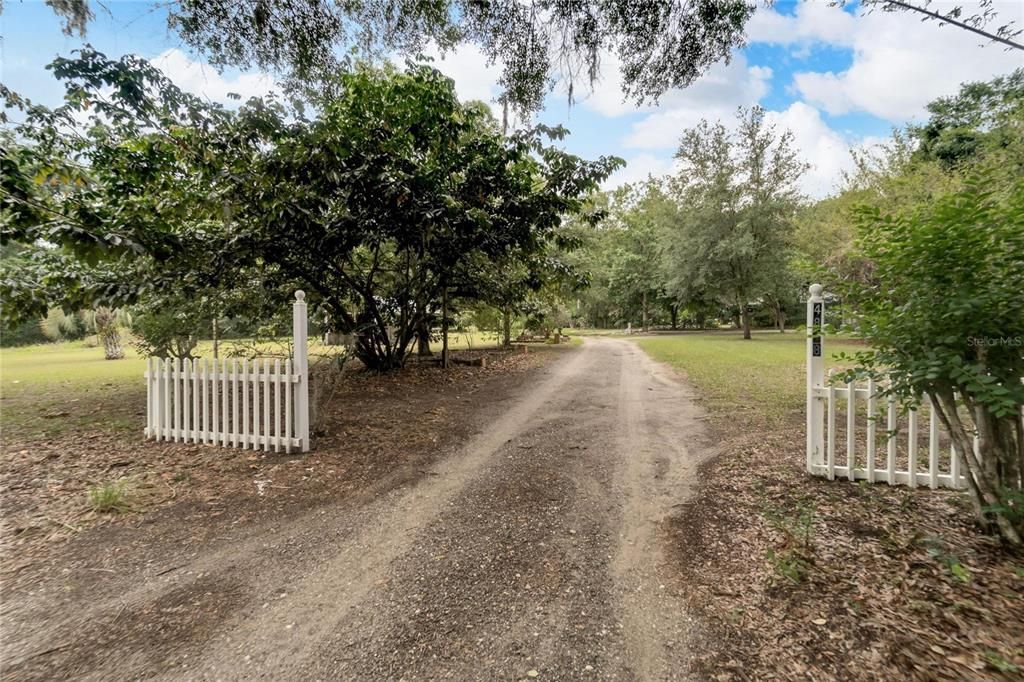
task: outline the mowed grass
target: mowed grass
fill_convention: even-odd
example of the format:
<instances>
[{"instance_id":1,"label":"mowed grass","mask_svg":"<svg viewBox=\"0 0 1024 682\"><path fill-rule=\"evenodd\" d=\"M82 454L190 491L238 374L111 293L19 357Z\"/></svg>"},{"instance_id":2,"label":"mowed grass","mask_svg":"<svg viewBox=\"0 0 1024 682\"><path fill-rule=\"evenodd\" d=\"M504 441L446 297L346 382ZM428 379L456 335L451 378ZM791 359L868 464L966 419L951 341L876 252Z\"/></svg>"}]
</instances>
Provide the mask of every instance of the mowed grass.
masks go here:
<instances>
[{"instance_id":1,"label":"mowed grass","mask_svg":"<svg viewBox=\"0 0 1024 682\"><path fill-rule=\"evenodd\" d=\"M780 420L803 408L805 400L805 369L806 337L803 332L765 332L755 332L751 340L744 340L740 332L698 332L636 338L636 343L655 359L666 363L683 373L701 394L707 407L714 412L736 411L761 413L770 420ZM866 347L856 340L832 338L825 341L826 370L843 366L833 355L843 351L851 353Z\"/></svg>"},{"instance_id":2,"label":"mowed grass","mask_svg":"<svg viewBox=\"0 0 1024 682\"><path fill-rule=\"evenodd\" d=\"M55 383L67 383L76 384L97 381L120 381L135 379L141 382L146 362L131 346L125 347L126 358L119 360L105 360L102 346L89 348L84 342L66 342L0 349L0 375L5 393L13 388L17 390Z\"/></svg>"},{"instance_id":3,"label":"mowed grass","mask_svg":"<svg viewBox=\"0 0 1024 682\"><path fill-rule=\"evenodd\" d=\"M82 342L69 342L0 349L0 426L5 444L16 441L59 436L72 429L89 430L100 424L106 429L125 430L140 427L144 418L136 413L145 409L144 359L132 348L125 346L125 359L105 361L103 347L90 347Z\"/></svg>"},{"instance_id":4,"label":"mowed grass","mask_svg":"<svg viewBox=\"0 0 1024 682\"><path fill-rule=\"evenodd\" d=\"M143 376L147 361L125 340L125 358L106 361L102 347L82 341L55 343L0 349L0 431L4 443L60 436L71 430L130 430L142 428L145 406L145 382ZM472 331L451 331L449 341L452 350L493 348L500 344L496 333ZM314 341L310 355L332 354L341 350L336 346L324 346ZM202 341L194 352L196 356L212 358L212 341ZM222 341L221 357L230 357L233 340ZM279 343L266 345L269 353L285 352L286 345ZM440 342L434 341L431 349L440 352Z\"/></svg>"}]
</instances>

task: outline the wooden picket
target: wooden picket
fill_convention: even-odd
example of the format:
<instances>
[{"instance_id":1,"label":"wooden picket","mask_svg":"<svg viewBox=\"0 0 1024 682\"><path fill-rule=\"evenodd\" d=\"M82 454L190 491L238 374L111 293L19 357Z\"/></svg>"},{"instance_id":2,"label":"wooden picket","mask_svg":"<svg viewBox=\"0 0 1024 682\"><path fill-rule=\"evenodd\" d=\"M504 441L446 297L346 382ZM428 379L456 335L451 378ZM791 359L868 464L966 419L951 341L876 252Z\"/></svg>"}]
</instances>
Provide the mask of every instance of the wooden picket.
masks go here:
<instances>
[{"instance_id":1,"label":"wooden picket","mask_svg":"<svg viewBox=\"0 0 1024 682\"><path fill-rule=\"evenodd\" d=\"M948 440L936 414L931 396L926 396L918 408L909 410L902 419L893 396L883 396L884 388L873 379L860 386L854 381L837 382L831 370L825 375L823 334L824 302L820 285L812 285L807 310L807 441L806 468L809 473L833 479L837 477L872 482L883 481L893 485L964 488L966 484L955 449L950 443L948 460L941 462L943 440ZM922 448L920 442L922 418L927 418L927 446ZM878 462L880 444L884 446L884 462ZM905 448L900 445L900 433L906 433ZM840 440L839 425L845 430L845 438ZM883 414L879 414L880 398L885 406ZM860 411L857 405L865 405L867 409ZM864 460L857 458L860 452L864 452Z\"/></svg>"},{"instance_id":2,"label":"wooden picket","mask_svg":"<svg viewBox=\"0 0 1024 682\"><path fill-rule=\"evenodd\" d=\"M272 365L269 359L212 359L148 358L144 376L147 383L147 416L145 437L161 441L201 443L278 452L305 451L309 450L307 326L306 306L303 291L296 293L293 315L293 357L285 360L275 359Z\"/></svg>"}]
</instances>

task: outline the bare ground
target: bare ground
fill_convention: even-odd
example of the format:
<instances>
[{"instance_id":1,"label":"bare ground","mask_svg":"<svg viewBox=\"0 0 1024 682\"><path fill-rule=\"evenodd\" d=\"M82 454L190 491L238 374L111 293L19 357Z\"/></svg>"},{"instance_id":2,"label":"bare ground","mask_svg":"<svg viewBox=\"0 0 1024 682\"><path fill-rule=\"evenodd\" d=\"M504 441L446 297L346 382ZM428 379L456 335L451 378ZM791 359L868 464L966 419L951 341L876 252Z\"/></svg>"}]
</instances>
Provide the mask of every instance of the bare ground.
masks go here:
<instances>
[{"instance_id":1,"label":"bare ground","mask_svg":"<svg viewBox=\"0 0 1024 682\"><path fill-rule=\"evenodd\" d=\"M698 463L707 455L702 416L687 391L627 341L593 340L537 369L457 384L448 391L417 390L376 397L391 420L403 414L420 427L409 442L395 441L388 425L357 409L357 420L309 457L236 462L239 485L210 501L186 494L133 521L103 524L77 534L67 542L38 545L12 537L15 559L5 570L3 672L10 679L304 679L545 678L668 679L684 677L706 641L664 542L670 517L691 491ZM344 438L377 439L388 446L344 457ZM278 484L257 497L250 487L257 474Z\"/></svg>"},{"instance_id":2,"label":"bare ground","mask_svg":"<svg viewBox=\"0 0 1024 682\"><path fill-rule=\"evenodd\" d=\"M755 411L714 413L707 428L721 455L701 465L699 489L665 525L665 537L692 614L701 619L709 645L701 649L692 664L696 677L719 680L969 680L1024 679L1024 556L1009 551L975 525L965 493L829 480L804 474L803 416L798 406L781 424L772 425Z\"/></svg>"}]
</instances>

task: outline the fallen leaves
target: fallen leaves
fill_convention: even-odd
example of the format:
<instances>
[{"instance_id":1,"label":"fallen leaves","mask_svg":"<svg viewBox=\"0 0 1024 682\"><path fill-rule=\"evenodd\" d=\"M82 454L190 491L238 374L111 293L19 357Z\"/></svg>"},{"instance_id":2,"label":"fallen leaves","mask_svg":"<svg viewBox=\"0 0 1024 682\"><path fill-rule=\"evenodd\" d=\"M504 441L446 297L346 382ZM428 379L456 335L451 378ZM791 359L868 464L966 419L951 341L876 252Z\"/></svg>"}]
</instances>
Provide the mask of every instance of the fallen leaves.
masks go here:
<instances>
[{"instance_id":1,"label":"fallen leaves","mask_svg":"<svg viewBox=\"0 0 1024 682\"><path fill-rule=\"evenodd\" d=\"M704 616L707 632L695 662L697 676L720 679L988 679L1024 668L1024 557L1012 555L974 527L963 493L825 480L804 475L802 415L792 414L788 428L774 428L755 414L711 421L723 455L702 467L703 488L681 508L669 527L681 592L688 594L692 609ZM799 583L782 577L768 559L771 551L777 558L794 545L794 529L803 509L810 509L810 566Z\"/></svg>"},{"instance_id":2,"label":"fallen leaves","mask_svg":"<svg viewBox=\"0 0 1024 682\"><path fill-rule=\"evenodd\" d=\"M39 558L61 558L68 539L100 523L140 522L143 515L177 503L199 505L200 514L213 519L225 513L248 514L237 502L250 501L270 513L311 505L324 496L333 498L370 488L373 483L392 475L396 484L425 470L443 450L444 443L469 425L475 408L464 400L480 402L494 398L516 381L515 376L552 358L554 353L523 354L480 350L471 354L489 356L487 368L459 366L443 371L431 363L414 361L405 370L380 376L358 370L350 371L327 409L326 430L310 453L290 455L185 443L159 443L143 439L144 416L137 408L146 404L142 381L134 392L121 386L91 387L89 407L116 401L118 418L130 413L138 428L108 428L102 409L82 428L67 429L47 438L24 428L18 441L5 434L2 450L4 466L0 472L4 513L0 526L4 573L23 569ZM87 490L117 479L131 483L132 513L100 515L88 510ZM70 411L52 406L53 394L38 397L50 409L42 416ZM22 409L29 410L31 395L21 395ZM189 524L200 521L190 515Z\"/></svg>"}]
</instances>

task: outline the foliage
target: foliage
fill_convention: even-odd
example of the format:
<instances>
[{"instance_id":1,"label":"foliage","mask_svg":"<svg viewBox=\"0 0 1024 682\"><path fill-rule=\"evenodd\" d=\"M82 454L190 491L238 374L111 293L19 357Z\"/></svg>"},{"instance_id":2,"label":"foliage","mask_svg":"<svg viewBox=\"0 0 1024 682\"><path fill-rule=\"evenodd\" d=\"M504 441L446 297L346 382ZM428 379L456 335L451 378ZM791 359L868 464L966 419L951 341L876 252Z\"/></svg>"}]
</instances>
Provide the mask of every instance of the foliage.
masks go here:
<instances>
[{"instance_id":1,"label":"foliage","mask_svg":"<svg viewBox=\"0 0 1024 682\"><path fill-rule=\"evenodd\" d=\"M875 267L871 283L850 283L847 294L855 306L857 327L873 348L855 355L859 366L851 375L869 375L889 382L885 393L896 395L908 408L929 394L938 401L938 413L966 467L968 483L980 520L992 519L1008 542L1020 545L1022 529L1019 518L1001 511L1021 489L1021 453L1024 449L1020 419L1024 398L1024 298L1019 293L1024 290L1024 179L1017 179L1004 197L995 171L980 171L965 180L964 187L926 204L887 214L868 206L858 212L859 246ZM957 409L957 395L967 404L968 415ZM980 437L977 455L972 444L974 432Z\"/></svg>"},{"instance_id":2,"label":"foliage","mask_svg":"<svg viewBox=\"0 0 1024 682\"><path fill-rule=\"evenodd\" d=\"M437 311L440 300L487 298L484 264L526 262L543 257L564 215L582 214L585 197L622 162L612 157L586 162L543 142L566 134L565 129L540 126L505 139L485 106L458 103L452 82L430 67L412 65L404 71L360 67L337 76L334 87L316 101L316 118L272 100L252 99L233 113L183 93L148 64L130 56L115 62L87 49L75 60L57 59L53 71L67 82L67 104L53 112L19 100L29 120L18 128L28 142L17 147L16 181L39 195L39 165L60 169L46 175L61 191L44 197L11 194L2 214L6 238L26 244L42 239L61 248L46 251L80 265L78 284L59 287L64 296L103 305L159 299L166 290L193 297L228 291L242 292L239 307L277 300L281 293L302 287L333 329L356 336L355 354L370 368L400 367L416 329ZM94 113L87 134L62 134L61 123L87 107ZM11 280L11 293L39 291L29 269ZM11 309L26 316L43 301L30 300L21 308L15 294ZM46 198L50 218L38 225L42 213L25 214ZM54 261L41 278L65 271ZM92 218L87 233L78 228L87 214Z\"/></svg>"},{"instance_id":3,"label":"foliage","mask_svg":"<svg viewBox=\"0 0 1024 682\"><path fill-rule=\"evenodd\" d=\"M925 543L927 554L945 567L953 578L958 581L965 583L970 582L971 578L970 570L962 564L957 556L948 552L946 547L936 538L928 538Z\"/></svg>"},{"instance_id":4,"label":"foliage","mask_svg":"<svg viewBox=\"0 0 1024 682\"><path fill-rule=\"evenodd\" d=\"M660 185L652 181L641 187L626 186L614 193L610 223L607 227L613 250L609 259L608 288L610 296L626 309L639 309L641 330L647 332L650 320L650 308L660 299L664 298L665 278L661 258L660 236L672 229L678 220L676 204L668 197Z\"/></svg>"},{"instance_id":5,"label":"foliage","mask_svg":"<svg viewBox=\"0 0 1024 682\"><path fill-rule=\"evenodd\" d=\"M133 329L136 335L134 346L140 354L149 357L191 358L199 340L210 330L211 319L196 306L183 305L169 306L163 300L162 305L150 307L136 315Z\"/></svg>"},{"instance_id":6,"label":"foliage","mask_svg":"<svg viewBox=\"0 0 1024 682\"><path fill-rule=\"evenodd\" d=\"M383 0L343 3L326 0L276 0L271 3L254 0L178 0L169 4L169 23L185 43L208 55L214 66L255 67L289 72L293 85L333 83L333 75L346 64L337 55L347 53L372 58L401 54L415 56L432 43L445 52L463 44L476 44L489 62L502 64L502 99L523 112L535 112L558 79L567 81L571 100L579 80L591 86L599 80L602 56L613 53L622 65L624 95L641 102L655 100L668 89L688 86L712 64L729 57L733 48L743 43L743 27L756 8L749 0L667 0L637 4L622 0L593 0L586 2L551 0L528 4L512 0L477 1L473 0L414 0L397 4ZM66 20L65 31L83 34L91 17L88 0L65 0L49 3Z\"/></svg>"},{"instance_id":7,"label":"foliage","mask_svg":"<svg viewBox=\"0 0 1024 682\"><path fill-rule=\"evenodd\" d=\"M0 330L0 347L14 347L42 343L49 340L41 328L40 321L30 319L25 321L20 324L12 326L4 324Z\"/></svg>"},{"instance_id":8,"label":"foliage","mask_svg":"<svg viewBox=\"0 0 1024 682\"><path fill-rule=\"evenodd\" d=\"M1015 137L1019 137L1019 123L1024 111L1024 68L986 82L965 83L955 96L940 98L928 104L929 120L923 125L911 127L910 133L918 143L915 157L922 160L935 160L947 167L954 167L984 152L993 152L1010 145Z\"/></svg>"},{"instance_id":9,"label":"foliage","mask_svg":"<svg viewBox=\"0 0 1024 682\"><path fill-rule=\"evenodd\" d=\"M254 226L233 240L233 246L274 266L317 296L338 330L356 335L355 355L371 368L386 369L401 365L419 321L444 298L483 298L481 264L542 252L564 214L579 213L585 196L620 163L615 158L586 162L542 143L543 136L561 137L566 131L541 127L504 139L484 109L459 105L451 82L429 67L411 67L405 73L364 69L340 76L344 97L323 103L320 119L284 128L273 152L246 161L247 168L263 182L240 187L233 224ZM269 178L275 179L272 192L266 191Z\"/></svg>"},{"instance_id":10,"label":"foliage","mask_svg":"<svg viewBox=\"0 0 1024 682\"><path fill-rule=\"evenodd\" d=\"M50 67L57 77L66 81L65 104L53 110L35 104L0 86L7 108L22 111L23 119L7 135L0 160L5 170L0 191L0 244L21 248L16 262L9 264L0 283L4 318L9 322L45 314L47 308L57 304L65 308L122 307L154 292L191 286L178 270L169 281L160 276L170 269L152 267L154 263L190 259L195 272L208 263L209 249L187 248L206 241L206 226L221 208L209 195L209 186L183 162L186 155L214 162L212 150L197 150L191 143L204 110L216 117L220 110L178 90L145 60L130 55L114 62L88 48L76 60L58 58ZM90 121L84 126L79 119L85 113Z\"/></svg>"},{"instance_id":11,"label":"foliage","mask_svg":"<svg viewBox=\"0 0 1024 682\"><path fill-rule=\"evenodd\" d=\"M786 268L792 218L800 198L796 184L807 165L797 158L791 131L778 131L766 122L764 109L739 110L737 132L729 132L721 122L713 124L706 121L684 132L676 156L684 165L676 184L683 219L667 244L666 256L672 277L669 288L682 300L706 296L709 292L739 310L746 338L750 338L750 304L770 288L776 274Z\"/></svg>"},{"instance_id":12,"label":"foliage","mask_svg":"<svg viewBox=\"0 0 1024 682\"><path fill-rule=\"evenodd\" d=\"M46 317L39 322L39 327L44 336L51 341L72 340L82 338L87 332L86 326L78 314L67 315L61 308L51 308L47 313Z\"/></svg>"},{"instance_id":13,"label":"foliage","mask_svg":"<svg viewBox=\"0 0 1024 682\"><path fill-rule=\"evenodd\" d=\"M773 508L767 509L764 514L771 527L782 537L781 543L777 547L769 548L766 553L766 558L778 574L794 583L799 583L804 581L814 562L813 530L815 510L812 503L800 502L793 513Z\"/></svg>"},{"instance_id":14,"label":"foliage","mask_svg":"<svg viewBox=\"0 0 1024 682\"><path fill-rule=\"evenodd\" d=\"M797 213L794 245L800 253L796 264L804 279L820 281L830 290L843 280L870 281L873 264L854 248L856 209L866 205L887 213L930 202L962 187L964 174L979 166L998 168L1004 177L1024 177L1024 107L1022 103L1023 69L988 82L964 84L957 95L938 99L928 105L930 119L905 131L895 131L887 143L853 151L853 170L845 175L842 192L803 208ZM1001 179L997 186L1006 188L1010 184Z\"/></svg>"}]
</instances>

